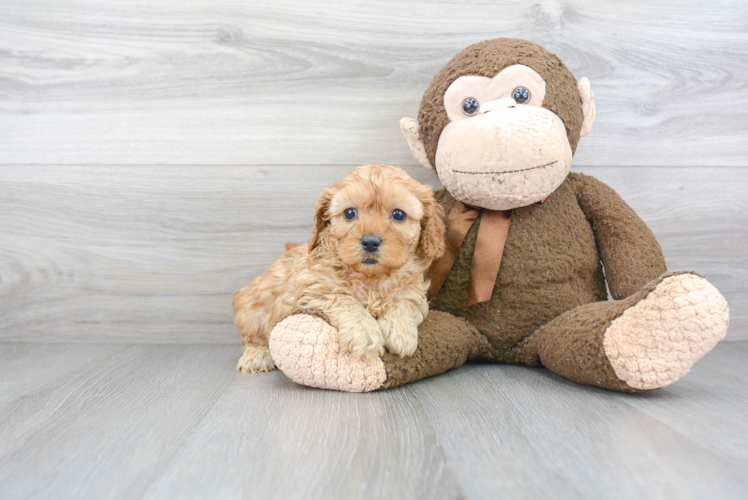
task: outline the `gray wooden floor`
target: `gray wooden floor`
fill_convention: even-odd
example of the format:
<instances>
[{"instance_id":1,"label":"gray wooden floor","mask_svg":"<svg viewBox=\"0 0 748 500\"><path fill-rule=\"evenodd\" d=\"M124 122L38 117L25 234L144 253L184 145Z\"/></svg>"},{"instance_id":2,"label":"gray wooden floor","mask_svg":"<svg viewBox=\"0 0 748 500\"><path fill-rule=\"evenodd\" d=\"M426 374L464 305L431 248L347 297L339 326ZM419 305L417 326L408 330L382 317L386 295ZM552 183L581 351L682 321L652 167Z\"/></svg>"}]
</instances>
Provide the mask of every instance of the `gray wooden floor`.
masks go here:
<instances>
[{"instance_id":1,"label":"gray wooden floor","mask_svg":"<svg viewBox=\"0 0 748 500\"><path fill-rule=\"evenodd\" d=\"M682 380L668 388L647 394L627 395L574 385L544 370L519 366L477 364L395 390L369 394L347 394L299 387L278 372L244 376L233 371L240 347L228 345L0 344L0 497L4 499L269 498L427 498L633 498L748 498L748 342L722 343Z\"/></svg>"}]
</instances>

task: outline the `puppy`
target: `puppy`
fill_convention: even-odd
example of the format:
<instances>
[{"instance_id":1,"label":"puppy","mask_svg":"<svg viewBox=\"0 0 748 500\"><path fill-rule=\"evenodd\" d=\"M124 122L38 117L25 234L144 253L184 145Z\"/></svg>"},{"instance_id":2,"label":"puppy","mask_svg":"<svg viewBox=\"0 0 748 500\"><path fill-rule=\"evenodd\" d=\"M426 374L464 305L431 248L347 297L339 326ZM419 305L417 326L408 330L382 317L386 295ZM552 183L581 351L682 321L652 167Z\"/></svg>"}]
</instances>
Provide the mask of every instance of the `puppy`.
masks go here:
<instances>
[{"instance_id":1,"label":"puppy","mask_svg":"<svg viewBox=\"0 0 748 500\"><path fill-rule=\"evenodd\" d=\"M309 245L288 244L286 253L246 287L234 293L233 304L236 325L240 331L244 351L236 369L246 372L271 371L275 365L268 348L268 337L274 325L287 316L303 310L319 311L339 332L340 346L357 357L367 359L383 354L385 349L402 357L413 354L417 346L418 327L428 312L424 274L432 261L444 252L443 210L435 201L431 188L420 184L399 168L381 165L367 165L355 169L342 180L324 191L318 201L315 214L315 227Z\"/></svg>"}]
</instances>

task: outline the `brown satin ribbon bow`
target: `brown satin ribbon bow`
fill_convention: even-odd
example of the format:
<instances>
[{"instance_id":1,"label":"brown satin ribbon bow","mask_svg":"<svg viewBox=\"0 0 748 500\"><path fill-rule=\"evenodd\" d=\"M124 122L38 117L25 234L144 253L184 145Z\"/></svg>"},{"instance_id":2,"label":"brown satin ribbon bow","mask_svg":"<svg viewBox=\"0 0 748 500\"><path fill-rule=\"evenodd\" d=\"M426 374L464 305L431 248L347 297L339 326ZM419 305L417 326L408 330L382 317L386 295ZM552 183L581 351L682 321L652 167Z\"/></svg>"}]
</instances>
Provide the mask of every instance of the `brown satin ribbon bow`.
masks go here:
<instances>
[{"instance_id":1,"label":"brown satin ribbon bow","mask_svg":"<svg viewBox=\"0 0 748 500\"><path fill-rule=\"evenodd\" d=\"M470 271L467 307L480 302L488 301L491 297L498 273L511 220L511 211L497 211L470 207L457 201L447 217L447 228L445 236L446 251L441 257L433 262L427 273L427 278L431 281L430 294L435 298L457 258L465 236L482 212L481 224L479 228Z\"/></svg>"}]
</instances>

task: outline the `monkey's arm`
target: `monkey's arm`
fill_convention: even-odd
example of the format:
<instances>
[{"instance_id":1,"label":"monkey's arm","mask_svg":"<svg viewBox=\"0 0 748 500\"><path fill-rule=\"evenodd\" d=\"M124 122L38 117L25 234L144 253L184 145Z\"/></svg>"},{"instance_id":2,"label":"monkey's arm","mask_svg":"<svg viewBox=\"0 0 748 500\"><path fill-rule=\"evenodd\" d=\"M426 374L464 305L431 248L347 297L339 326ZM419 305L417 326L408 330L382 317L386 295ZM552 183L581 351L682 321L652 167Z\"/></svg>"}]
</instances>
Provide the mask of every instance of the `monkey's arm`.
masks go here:
<instances>
[{"instance_id":1,"label":"monkey's arm","mask_svg":"<svg viewBox=\"0 0 748 500\"><path fill-rule=\"evenodd\" d=\"M595 178L587 175L573 173L577 200L591 226L594 233L611 295L616 300L627 297L637 292L646 284L666 272L667 268L661 248L650 229L613 189Z\"/></svg>"}]
</instances>

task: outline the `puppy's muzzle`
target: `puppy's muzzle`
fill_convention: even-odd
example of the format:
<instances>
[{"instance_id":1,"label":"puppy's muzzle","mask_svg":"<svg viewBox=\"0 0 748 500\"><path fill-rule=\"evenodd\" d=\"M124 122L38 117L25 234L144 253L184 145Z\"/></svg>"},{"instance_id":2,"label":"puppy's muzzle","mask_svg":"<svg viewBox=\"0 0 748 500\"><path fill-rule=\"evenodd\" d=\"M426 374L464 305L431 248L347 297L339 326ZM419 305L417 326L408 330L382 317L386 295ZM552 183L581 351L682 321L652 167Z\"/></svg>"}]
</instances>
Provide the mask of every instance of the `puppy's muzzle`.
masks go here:
<instances>
[{"instance_id":1,"label":"puppy's muzzle","mask_svg":"<svg viewBox=\"0 0 748 500\"><path fill-rule=\"evenodd\" d=\"M367 254L372 255L377 253L382 243L382 238L376 235L367 234L362 236L361 241L361 245L363 249ZM375 259L370 257L365 260L364 259L364 263L371 264L377 263Z\"/></svg>"}]
</instances>

